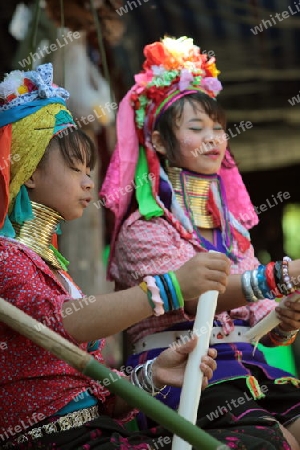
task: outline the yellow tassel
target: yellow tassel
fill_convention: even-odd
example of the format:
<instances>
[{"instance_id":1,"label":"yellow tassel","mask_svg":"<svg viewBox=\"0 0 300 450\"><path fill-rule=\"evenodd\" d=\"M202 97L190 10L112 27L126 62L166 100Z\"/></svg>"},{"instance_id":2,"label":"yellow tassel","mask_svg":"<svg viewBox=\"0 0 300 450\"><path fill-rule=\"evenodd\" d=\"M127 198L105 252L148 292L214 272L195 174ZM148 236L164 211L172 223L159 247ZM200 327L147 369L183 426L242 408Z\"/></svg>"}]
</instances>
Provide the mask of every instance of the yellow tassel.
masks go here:
<instances>
[{"instance_id":1,"label":"yellow tassel","mask_svg":"<svg viewBox=\"0 0 300 450\"><path fill-rule=\"evenodd\" d=\"M285 384L290 383L296 387L299 387L300 385L300 380L296 378L292 377L284 377L274 380L274 384Z\"/></svg>"}]
</instances>

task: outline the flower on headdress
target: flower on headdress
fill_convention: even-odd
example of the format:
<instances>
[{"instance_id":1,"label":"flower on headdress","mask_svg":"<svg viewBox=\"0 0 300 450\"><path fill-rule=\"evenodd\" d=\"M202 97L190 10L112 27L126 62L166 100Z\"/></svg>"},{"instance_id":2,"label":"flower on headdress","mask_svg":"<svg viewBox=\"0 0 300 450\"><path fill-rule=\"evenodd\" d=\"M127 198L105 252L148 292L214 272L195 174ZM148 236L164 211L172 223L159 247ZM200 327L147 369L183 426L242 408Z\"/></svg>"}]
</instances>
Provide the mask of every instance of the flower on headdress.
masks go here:
<instances>
[{"instance_id":1,"label":"flower on headdress","mask_svg":"<svg viewBox=\"0 0 300 450\"><path fill-rule=\"evenodd\" d=\"M13 71L4 78L3 82L0 83L0 102L1 110L6 110L30 102L39 98L61 98L65 100L69 97L69 93L63 88L53 85L53 69L52 64L48 63L39 66L34 70L25 72L18 70Z\"/></svg>"},{"instance_id":2,"label":"flower on headdress","mask_svg":"<svg viewBox=\"0 0 300 450\"><path fill-rule=\"evenodd\" d=\"M194 79L193 75L189 70L185 69L184 68L181 72L180 76L179 85L179 90L182 91L187 89L187 88L193 80Z\"/></svg>"},{"instance_id":3,"label":"flower on headdress","mask_svg":"<svg viewBox=\"0 0 300 450\"><path fill-rule=\"evenodd\" d=\"M220 72L216 67L215 60L215 59L213 56L211 59L207 61L205 65L205 69L208 75L210 74L211 77L217 77Z\"/></svg>"},{"instance_id":4,"label":"flower on headdress","mask_svg":"<svg viewBox=\"0 0 300 450\"><path fill-rule=\"evenodd\" d=\"M144 86L148 83L153 79L153 72L150 70L146 70L146 71L135 75L134 77L136 84L141 85L139 86Z\"/></svg>"},{"instance_id":5,"label":"flower on headdress","mask_svg":"<svg viewBox=\"0 0 300 450\"><path fill-rule=\"evenodd\" d=\"M144 54L146 59L143 65L143 71L135 76L136 85L133 87L131 99L136 113L136 123L139 128L143 128L144 120L148 113L147 112L151 104L157 104L170 94L170 90L174 89L178 89L182 92L189 88L198 87L202 88L207 95L214 98L223 87L217 78L219 72L216 67L215 62L215 58L208 58L207 54L202 54L199 47L193 44L192 38L182 37L177 39L166 37L162 41L147 45L144 49ZM146 97L148 101L141 103L140 96Z\"/></svg>"},{"instance_id":6,"label":"flower on headdress","mask_svg":"<svg viewBox=\"0 0 300 450\"><path fill-rule=\"evenodd\" d=\"M216 95L222 90L222 86L220 82L217 78L211 77L205 77L201 82L201 87L205 88L203 89L213 92L215 96Z\"/></svg>"},{"instance_id":7,"label":"flower on headdress","mask_svg":"<svg viewBox=\"0 0 300 450\"><path fill-rule=\"evenodd\" d=\"M153 66L157 66L161 65L163 61L167 60L170 56L170 55L168 51L165 47L162 42L155 42L155 43L145 46L144 51L144 55L146 59L145 63L144 63L143 67L145 70L149 69Z\"/></svg>"}]
</instances>

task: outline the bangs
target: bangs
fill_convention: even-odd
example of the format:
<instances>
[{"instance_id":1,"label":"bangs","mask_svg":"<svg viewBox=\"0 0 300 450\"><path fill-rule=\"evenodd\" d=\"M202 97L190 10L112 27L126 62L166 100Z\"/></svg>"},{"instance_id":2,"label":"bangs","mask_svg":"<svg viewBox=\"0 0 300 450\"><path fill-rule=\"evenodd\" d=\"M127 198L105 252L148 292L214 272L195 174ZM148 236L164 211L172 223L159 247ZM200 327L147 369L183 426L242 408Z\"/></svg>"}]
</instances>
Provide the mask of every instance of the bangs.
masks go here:
<instances>
[{"instance_id":1,"label":"bangs","mask_svg":"<svg viewBox=\"0 0 300 450\"><path fill-rule=\"evenodd\" d=\"M166 148L167 154L167 158L172 164L176 164L179 160L180 156L180 148L176 138L174 129L178 124L183 114L185 102L189 102L194 110L195 113L201 109L215 122L219 122L225 131L226 127L226 119L224 111L217 101L213 99L203 92L197 91L180 98L171 105L159 116L155 125L154 129L158 131ZM159 159L163 165L165 164L164 157L159 154Z\"/></svg>"},{"instance_id":2,"label":"bangs","mask_svg":"<svg viewBox=\"0 0 300 450\"><path fill-rule=\"evenodd\" d=\"M203 108L204 112L214 121L220 123L225 130L226 126L226 121L225 112L217 101L210 97L206 94L201 92L197 92L190 94L183 97L174 103L174 109L176 120L180 119L183 113L184 105L187 101L193 108L195 112L196 112Z\"/></svg>"},{"instance_id":3,"label":"bangs","mask_svg":"<svg viewBox=\"0 0 300 450\"><path fill-rule=\"evenodd\" d=\"M95 146L93 142L88 135L79 129L76 129L72 127L69 127L53 137L51 142L55 143L59 146L62 155L65 161L68 165L72 165L74 161L78 161L83 164L87 164L85 165L92 170L95 166L96 162L96 151Z\"/></svg>"}]
</instances>

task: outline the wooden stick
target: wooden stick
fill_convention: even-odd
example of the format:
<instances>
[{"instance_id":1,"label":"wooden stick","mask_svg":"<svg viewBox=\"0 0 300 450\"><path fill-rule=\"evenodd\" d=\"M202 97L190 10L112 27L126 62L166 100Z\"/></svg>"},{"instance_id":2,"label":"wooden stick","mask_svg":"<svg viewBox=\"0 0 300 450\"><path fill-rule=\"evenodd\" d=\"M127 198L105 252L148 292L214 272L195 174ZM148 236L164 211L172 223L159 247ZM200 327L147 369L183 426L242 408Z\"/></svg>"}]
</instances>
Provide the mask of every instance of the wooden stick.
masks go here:
<instances>
[{"instance_id":1,"label":"wooden stick","mask_svg":"<svg viewBox=\"0 0 300 450\"><path fill-rule=\"evenodd\" d=\"M115 376L116 374L100 363L93 357L76 346L5 300L0 297L0 320L18 332L52 353L60 359L65 361L77 370L90 377L101 382L105 379L114 380L110 384L106 386L109 391L121 397L130 405L137 408L142 411L148 416L159 423L171 432L176 433L183 439L191 443L195 449L218 450L227 448L214 438L206 433L202 430L181 417L177 413L148 394L144 391L134 386L122 377Z\"/></svg>"}]
</instances>

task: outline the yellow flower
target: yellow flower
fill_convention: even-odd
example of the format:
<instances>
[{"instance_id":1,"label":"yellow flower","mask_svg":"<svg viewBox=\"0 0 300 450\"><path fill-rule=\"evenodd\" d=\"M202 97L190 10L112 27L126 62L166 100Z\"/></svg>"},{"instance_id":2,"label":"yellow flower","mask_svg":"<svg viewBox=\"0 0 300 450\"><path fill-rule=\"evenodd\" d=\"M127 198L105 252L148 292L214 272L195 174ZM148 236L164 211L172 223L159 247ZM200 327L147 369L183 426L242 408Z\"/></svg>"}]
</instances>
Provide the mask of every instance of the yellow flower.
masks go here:
<instances>
[{"instance_id":1,"label":"yellow flower","mask_svg":"<svg viewBox=\"0 0 300 450\"><path fill-rule=\"evenodd\" d=\"M17 92L22 95L23 94L28 93L28 88L26 86L22 85L17 88Z\"/></svg>"},{"instance_id":2,"label":"yellow flower","mask_svg":"<svg viewBox=\"0 0 300 450\"><path fill-rule=\"evenodd\" d=\"M193 50L195 47L193 43L193 39L184 36L177 39L166 37L162 40L163 44L166 48L172 55L175 58L186 56L189 54L190 50Z\"/></svg>"}]
</instances>

